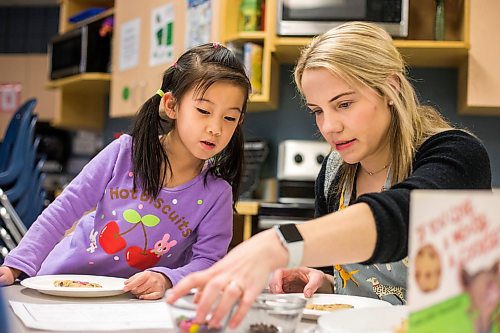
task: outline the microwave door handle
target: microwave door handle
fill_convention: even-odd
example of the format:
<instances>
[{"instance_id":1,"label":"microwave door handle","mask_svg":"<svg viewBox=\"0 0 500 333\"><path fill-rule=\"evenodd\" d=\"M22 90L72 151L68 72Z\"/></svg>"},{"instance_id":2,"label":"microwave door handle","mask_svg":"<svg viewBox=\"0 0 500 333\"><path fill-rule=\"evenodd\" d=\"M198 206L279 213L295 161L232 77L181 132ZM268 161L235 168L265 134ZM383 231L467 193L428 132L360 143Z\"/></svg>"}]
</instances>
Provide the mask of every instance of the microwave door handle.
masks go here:
<instances>
[{"instance_id":1,"label":"microwave door handle","mask_svg":"<svg viewBox=\"0 0 500 333\"><path fill-rule=\"evenodd\" d=\"M81 52L80 69L80 73L84 73L87 72L87 67L88 47L88 26L84 26L82 27L81 44Z\"/></svg>"}]
</instances>

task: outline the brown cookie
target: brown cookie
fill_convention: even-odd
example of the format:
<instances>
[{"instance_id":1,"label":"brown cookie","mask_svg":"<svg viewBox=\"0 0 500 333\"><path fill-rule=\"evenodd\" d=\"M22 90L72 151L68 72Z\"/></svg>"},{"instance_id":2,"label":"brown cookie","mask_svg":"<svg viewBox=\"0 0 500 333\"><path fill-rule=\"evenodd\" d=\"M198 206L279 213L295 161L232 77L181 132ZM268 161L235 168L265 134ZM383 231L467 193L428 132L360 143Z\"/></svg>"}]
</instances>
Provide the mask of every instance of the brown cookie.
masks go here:
<instances>
[{"instance_id":1,"label":"brown cookie","mask_svg":"<svg viewBox=\"0 0 500 333\"><path fill-rule=\"evenodd\" d=\"M441 275L441 261L437 251L432 245L426 245L419 250L415 257L415 277L418 287L424 292L430 292L435 290L439 287Z\"/></svg>"}]
</instances>

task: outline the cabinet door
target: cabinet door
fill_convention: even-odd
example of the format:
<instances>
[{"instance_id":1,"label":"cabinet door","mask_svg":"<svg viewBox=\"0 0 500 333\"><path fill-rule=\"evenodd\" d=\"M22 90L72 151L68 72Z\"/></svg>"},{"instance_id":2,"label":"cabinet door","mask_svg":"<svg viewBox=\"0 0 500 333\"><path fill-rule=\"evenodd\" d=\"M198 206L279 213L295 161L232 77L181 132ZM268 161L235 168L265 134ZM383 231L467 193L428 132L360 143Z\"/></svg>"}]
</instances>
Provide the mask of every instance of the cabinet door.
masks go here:
<instances>
[{"instance_id":1,"label":"cabinet door","mask_svg":"<svg viewBox=\"0 0 500 333\"><path fill-rule=\"evenodd\" d=\"M470 26L470 48L468 62L466 88L467 88L465 106L462 111L463 113L479 115L500 115L500 33L500 21L497 14L500 13L500 1L496 0L485 0L483 1L471 1ZM461 74L466 74L463 70Z\"/></svg>"},{"instance_id":2,"label":"cabinet door","mask_svg":"<svg viewBox=\"0 0 500 333\"><path fill-rule=\"evenodd\" d=\"M156 93L161 85L163 72L184 52L186 43L187 21L186 17L188 13L186 0L155 0L141 1L115 0L115 26L113 39L112 74L110 116L114 117L133 116L144 102ZM211 39L216 40L219 35L218 12L218 1L211 1L212 22L211 29Z\"/></svg>"}]
</instances>

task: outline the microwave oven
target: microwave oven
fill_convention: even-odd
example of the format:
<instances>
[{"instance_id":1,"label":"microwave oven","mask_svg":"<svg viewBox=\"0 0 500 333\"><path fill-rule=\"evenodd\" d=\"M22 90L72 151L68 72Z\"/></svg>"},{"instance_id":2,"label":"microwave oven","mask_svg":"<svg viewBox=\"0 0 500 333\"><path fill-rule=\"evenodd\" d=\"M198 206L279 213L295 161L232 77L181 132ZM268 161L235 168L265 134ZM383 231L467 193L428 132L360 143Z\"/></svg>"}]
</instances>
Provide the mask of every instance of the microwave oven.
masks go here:
<instances>
[{"instance_id":1,"label":"microwave oven","mask_svg":"<svg viewBox=\"0 0 500 333\"><path fill-rule=\"evenodd\" d=\"M409 0L278 0L277 34L284 36L313 36L323 33L336 26L348 21L366 21L373 22L381 26L390 34L395 37L407 37L408 33L408 24Z\"/></svg>"},{"instance_id":2,"label":"microwave oven","mask_svg":"<svg viewBox=\"0 0 500 333\"><path fill-rule=\"evenodd\" d=\"M96 20L54 37L50 41L48 46L49 62L49 75L51 80L57 79L82 73L93 72L110 72L110 65L111 33L100 33L103 23L106 18Z\"/></svg>"}]
</instances>

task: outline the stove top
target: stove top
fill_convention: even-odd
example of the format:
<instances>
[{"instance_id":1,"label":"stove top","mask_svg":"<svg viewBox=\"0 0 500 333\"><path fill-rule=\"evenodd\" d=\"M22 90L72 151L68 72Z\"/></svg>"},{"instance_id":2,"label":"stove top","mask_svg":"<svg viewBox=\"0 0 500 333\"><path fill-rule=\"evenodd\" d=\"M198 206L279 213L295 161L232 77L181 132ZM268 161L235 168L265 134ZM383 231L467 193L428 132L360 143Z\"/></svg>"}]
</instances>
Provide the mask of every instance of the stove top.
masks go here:
<instances>
[{"instance_id":1,"label":"stove top","mask_svg":"<svg viewBox=\"0 0 500 333\"><path fill-rule=\"evenodd\" d=\"M263 216L288 217L292 217L309 219L314 217L314 213L315 209L314 207L314 203L309 203L303 202L305 203L260 203L259 208L259 216Z\"/></svg>"}]
</instances>

